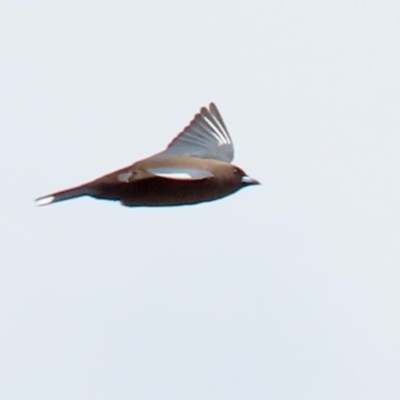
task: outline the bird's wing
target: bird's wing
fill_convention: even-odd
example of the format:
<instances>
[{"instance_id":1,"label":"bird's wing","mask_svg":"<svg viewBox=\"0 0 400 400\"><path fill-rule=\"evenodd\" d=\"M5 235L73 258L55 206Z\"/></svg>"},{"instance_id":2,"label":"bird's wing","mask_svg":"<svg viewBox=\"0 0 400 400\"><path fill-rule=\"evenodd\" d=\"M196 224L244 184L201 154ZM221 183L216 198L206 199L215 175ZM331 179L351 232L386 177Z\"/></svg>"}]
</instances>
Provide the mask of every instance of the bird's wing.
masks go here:
<instances>
[{"instance_id":1,"label":"bird's wing","mask_svg":"<svg viewBox=\"0 0 400 400\"><path fill-rule=\"evenodd\" d=\"M195 116L188 126L176 137L173 140L164 151L155 155L156 158L165 157L189 156L216 160L228 162L232 162L234 155L234 149L232 139L215 104L211 103L208 108L204 107Z\"/></svg>"},{"instance_id":2,"label":"bird's wing","mask_svg":"<svg viewBox=\"0 0 400 400\"><path fill-rule=\"evenodd\" d=\"M189 181L196 180L201 180L213 177L213 173L207 170L198 168L176 167L156 167L154 168L147 168L148 172L155 176L160 177L176 180L185 180Z\"/></svg>"}]
</instances>

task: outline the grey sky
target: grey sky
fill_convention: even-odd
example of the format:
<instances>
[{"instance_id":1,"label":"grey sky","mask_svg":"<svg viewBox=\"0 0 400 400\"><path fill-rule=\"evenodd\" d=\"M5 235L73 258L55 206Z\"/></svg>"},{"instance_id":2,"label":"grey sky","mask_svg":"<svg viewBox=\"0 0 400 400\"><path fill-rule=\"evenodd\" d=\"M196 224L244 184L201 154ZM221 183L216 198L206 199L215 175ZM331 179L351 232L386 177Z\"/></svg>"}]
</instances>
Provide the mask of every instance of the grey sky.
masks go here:
<instances>
[{"instance_id":1,"label":"grey sky","mask_svg":"<svg viewBox=\"0 0 400 400\"><path fill-rule=\"evenodd\" d=\"M227 399L398 399L400 388L399 249L400 149L400 2L296 2L60 1L54 2L2 1L0 5L0 162L2 166L0 300L0 399ZM83 199L35 209L33 198L84 182L162 150L204 104L217 103L237 148L234 162L264 184L217 202L197 206L165 209L129 209L114 203Z\"/></svg>"}]
</instances>

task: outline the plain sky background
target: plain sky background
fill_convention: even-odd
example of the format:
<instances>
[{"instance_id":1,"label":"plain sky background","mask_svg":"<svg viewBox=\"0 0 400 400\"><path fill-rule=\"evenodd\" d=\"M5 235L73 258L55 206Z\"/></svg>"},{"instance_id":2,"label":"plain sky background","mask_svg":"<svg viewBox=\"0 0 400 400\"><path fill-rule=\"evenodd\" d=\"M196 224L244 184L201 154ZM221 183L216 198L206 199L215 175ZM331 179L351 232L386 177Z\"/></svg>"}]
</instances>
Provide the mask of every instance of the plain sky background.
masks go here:
<instances>
[{"instance_id":1,"label":"plain sky background","mask_svg":"<svg viewBox=\"0 0 400 400\"><path fill-rule=\"evenodd\" d=\"M400 393L400 157L400 2L394 1L15 1L0 2L1 251L0 256L0 399L46 399L241 400L399 399ZM86 198L39 208L34 206L33 198L88 181L162 150L204 104L216 101L236 145L235 163L264 184L212 203L178 208L136 209Z\"/></svg>"}]
</instances>

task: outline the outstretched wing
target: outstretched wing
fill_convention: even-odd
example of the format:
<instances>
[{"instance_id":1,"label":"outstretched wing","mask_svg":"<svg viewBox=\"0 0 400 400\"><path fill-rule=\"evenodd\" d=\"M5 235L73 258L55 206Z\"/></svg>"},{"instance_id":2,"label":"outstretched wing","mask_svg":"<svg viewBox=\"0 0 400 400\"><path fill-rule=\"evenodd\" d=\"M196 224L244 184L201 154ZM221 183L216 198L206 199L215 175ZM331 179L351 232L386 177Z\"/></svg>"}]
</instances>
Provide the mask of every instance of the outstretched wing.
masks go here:
<instances>
[{"instance_id":1,"label":"outstretched wing","mask_svg":"<svg viewBox=\"0 0 400 400\"><path fill-rule=\"evenodd\" d=\"M165 157L189 156L224 161L229 163L233 160L234 154L234 149L232 140L219 112L215 104L211 103L208 108L203 107L186 128L176 137L173 140L164 151L155 155L156 158Z\"/></svg>"}]
</instances>

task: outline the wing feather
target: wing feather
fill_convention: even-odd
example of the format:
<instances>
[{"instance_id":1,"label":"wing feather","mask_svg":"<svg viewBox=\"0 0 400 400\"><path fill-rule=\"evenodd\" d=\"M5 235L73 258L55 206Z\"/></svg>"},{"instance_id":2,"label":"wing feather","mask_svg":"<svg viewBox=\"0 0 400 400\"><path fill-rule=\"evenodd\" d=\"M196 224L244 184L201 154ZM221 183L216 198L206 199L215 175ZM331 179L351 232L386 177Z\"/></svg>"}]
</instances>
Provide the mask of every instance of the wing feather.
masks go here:
<instances>
[{"instance_id":1,"label":"wing feather","mask_svg":"<svg viewBox=\"0 0 400 400\"><path fill-rule=\"evenodd\" d=\"M156 158L165 157L188 156L212 159L228 162L232 162L234 155L234 148L232 140L224 122L215 104L211 103L208 108L204 107L195 116L188 126L184 128L182 132L176 136L164 151L155 155Z\"/></svg>"}]
</instances>

